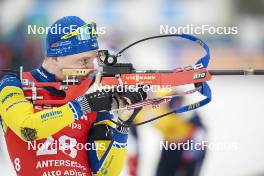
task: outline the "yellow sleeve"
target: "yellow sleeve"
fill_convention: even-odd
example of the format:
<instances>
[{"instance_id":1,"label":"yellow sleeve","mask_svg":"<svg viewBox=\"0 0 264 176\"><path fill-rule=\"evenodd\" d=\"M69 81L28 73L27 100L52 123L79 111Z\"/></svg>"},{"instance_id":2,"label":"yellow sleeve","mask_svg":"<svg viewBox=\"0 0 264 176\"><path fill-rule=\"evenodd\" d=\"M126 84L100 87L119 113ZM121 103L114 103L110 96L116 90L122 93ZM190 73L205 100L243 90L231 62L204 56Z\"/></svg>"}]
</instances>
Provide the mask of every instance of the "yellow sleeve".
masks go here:
<instances>
[{"instance_id":1,"label":"yellow sleeve","mask_svg":"<svg viewBox=\"0 0 264 176\"><path fill-rule=\"evenodd\" d=\"M14 86L6 86L0 93L0 114L2 118L3 123L18 135L22 139L26 141L32 141L44 138L54 134L62 129L69 124L74 122L74 114L71 109L69 104L64 105L60 107L41 111L36 113L34 113L33 105L28 101L26 100L22 89Z\"/></svg>"}]
</instances>

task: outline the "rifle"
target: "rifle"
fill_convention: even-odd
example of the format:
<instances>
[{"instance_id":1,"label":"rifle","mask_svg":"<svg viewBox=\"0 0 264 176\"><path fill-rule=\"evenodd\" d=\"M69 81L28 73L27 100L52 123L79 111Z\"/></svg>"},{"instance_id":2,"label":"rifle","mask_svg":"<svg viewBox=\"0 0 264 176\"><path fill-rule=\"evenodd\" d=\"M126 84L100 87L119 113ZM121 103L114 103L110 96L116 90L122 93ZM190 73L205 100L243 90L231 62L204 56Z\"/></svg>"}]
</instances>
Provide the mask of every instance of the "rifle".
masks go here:
<instances>
[{"instance_id":1,"label":"rifle","mask_svg":"<svg viewBox=\"0 0 264 176\"><path fill-rule=\"evenodd\" d=\"M169 86L173 87L190 84L194 85L195 88L179 94L173 94L168 96L158 97L151 99L147 99L141 102L129 105L122 109L133 109L143 107L148 105L157 106L161 104L169 102L173 97L191 94L198 92L205 97L205 98L200 101L180 107L172 111L143 122L134 125L136 126L144 124L160 118L173 113L180 113L185 112L199 108L209 103L212 99L211 90L207 82L212 79L212 76L219 75L264 75L264 70L256 70L252 69L240 70L209 70L207 69L210 59L210 52L209 48L205 42L191 35L183 34L172 34L168 35L159 35L141 39L129 45L118 52L114 55L112 55L106 50L98 50L100 66L103 66L102 74L103 76L101 82L102 86L127 86L131 85L138 86L136 85L159 86ZM180 37L194 42L200 45L205 50L206 54L195 63L195 65L182 68L178 68L171 70L136 70L131 63L117 63L118 58L121 57L123 52L135 45L144 41L159 38L164 38L167 37ZM25 97L37 105L63 105L76 98L84 94L93 82L93 78L88 78L79 82L75 77L88 75L90 69L64 69L63 72L66 76L66 79L61 82L39 82L35 83L23 78L23 67L20 67L19 74L20 72L20 77L24 90L31 91L33 95ZM60 100L44 100L42 96L38 96L38 91L46 87L52 87L58 90L64 91L66 96ZM2 70L3 71L11 71L9 70Z\"/></svg>"}]
</instances>

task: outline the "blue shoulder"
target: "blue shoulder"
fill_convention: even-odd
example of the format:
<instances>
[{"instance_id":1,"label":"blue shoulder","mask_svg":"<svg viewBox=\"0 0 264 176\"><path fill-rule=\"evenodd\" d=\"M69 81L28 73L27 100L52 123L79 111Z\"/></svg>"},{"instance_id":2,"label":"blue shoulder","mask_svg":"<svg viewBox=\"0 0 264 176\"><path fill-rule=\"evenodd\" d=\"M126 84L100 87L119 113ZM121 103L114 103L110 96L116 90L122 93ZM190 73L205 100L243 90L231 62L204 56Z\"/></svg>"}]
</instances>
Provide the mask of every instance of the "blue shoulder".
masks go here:
<instances>
[{"instance_id":1,"label":"blue shoulder","mask_svg":"<svg viewBox=\"0 0 264 176\"><path fill-rule=\"evenodd\" d=\"M14 86L20 88L22 88L22 86L21 82L19 78L16 74L12 73L6 73L8 74L4 75L0 81L0 91L3 91L1 90L8 86Z\"/></svg>"}]
</instances>

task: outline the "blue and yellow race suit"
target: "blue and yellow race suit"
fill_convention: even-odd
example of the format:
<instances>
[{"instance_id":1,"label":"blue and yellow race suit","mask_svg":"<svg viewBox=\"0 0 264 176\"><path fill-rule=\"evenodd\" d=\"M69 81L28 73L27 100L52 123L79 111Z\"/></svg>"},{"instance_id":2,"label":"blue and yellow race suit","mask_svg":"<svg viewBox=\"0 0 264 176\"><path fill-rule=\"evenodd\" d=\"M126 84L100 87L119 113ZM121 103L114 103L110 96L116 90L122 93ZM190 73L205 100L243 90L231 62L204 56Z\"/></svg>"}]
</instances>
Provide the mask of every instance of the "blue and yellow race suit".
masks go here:
<instances>
[{"instance_id":1,"label":"blue and yellow race suit","mask_svg":"<svg viewBox=\"0 0 264 176\"><path fill-rule=\"evenodd\" d=\"M77 176L98 175L109 175L117 176L122 170L126 154L127 134L116 132L115 127L109 120L113 116L107 112L101 113L91 112L93 113L83 114L79 105L74 100L62 106L54 106L48 105L38 106L33 104L25 98L30 93L23 91L20 79L13 75L9 74L4 76L0 83L0 109L1 121L4 132L9 155L17 174L21 176L54 175L73 175ZM54 75L47 72L44 68L40 68L24 74L24 79L34 82L52 82L56 81ZM38 95L50 99L59 99L63 96L63 92L48 87L38 91ZM106 132L111 135L105 135Z\"/></svg>"}]
</instances>

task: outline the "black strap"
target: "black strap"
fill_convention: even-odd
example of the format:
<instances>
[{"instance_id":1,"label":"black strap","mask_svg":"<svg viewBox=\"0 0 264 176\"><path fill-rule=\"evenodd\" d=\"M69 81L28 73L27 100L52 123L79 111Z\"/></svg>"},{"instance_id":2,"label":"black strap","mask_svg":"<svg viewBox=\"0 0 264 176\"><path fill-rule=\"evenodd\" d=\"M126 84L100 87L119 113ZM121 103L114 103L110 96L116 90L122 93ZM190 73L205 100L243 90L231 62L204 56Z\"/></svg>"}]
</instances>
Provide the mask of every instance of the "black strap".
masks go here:
<instances>
[{"instance_id":1,"label":"black strap","mask_svg":"<svg viewBox=\"0 0 264 176\"><path fill-rule=\"evenodd\" d=\"M112 127L111 127L107 125L94 125L90 132L89 137L88 137L90 141L103 140L112 140Z\"/></svg>"}]
</instances>

